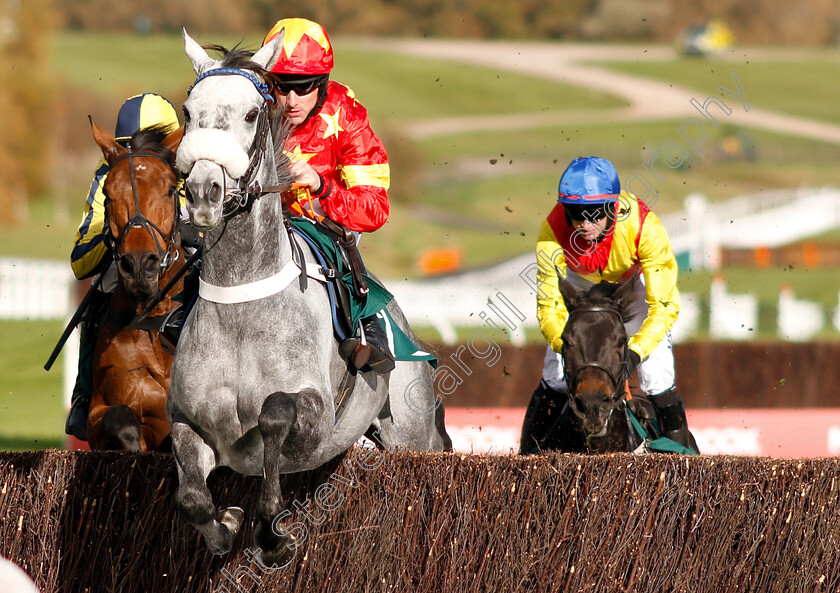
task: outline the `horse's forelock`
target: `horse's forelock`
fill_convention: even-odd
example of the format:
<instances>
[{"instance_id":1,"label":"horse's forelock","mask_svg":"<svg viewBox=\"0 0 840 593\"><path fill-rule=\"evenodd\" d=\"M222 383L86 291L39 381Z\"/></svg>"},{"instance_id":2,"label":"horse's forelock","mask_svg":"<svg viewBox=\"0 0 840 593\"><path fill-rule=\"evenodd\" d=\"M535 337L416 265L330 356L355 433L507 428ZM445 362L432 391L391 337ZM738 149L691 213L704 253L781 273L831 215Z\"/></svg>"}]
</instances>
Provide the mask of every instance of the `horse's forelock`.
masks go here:
<instances>
[{"instance_id":1,"label":"horse's forelock","mask_svg":"<svg viewBox=\"0 0 840 593\"><path fill-rule=\"evenodd\" d=\"M607 281L603 281L600 283L592 286L587 292L578 294L570 308L592 306L611 306L616 308L623 322L626 323L630 320L632 313L626 306L626 304L615 298L617 289L621 286Z\"/></svg>"},{"instance_id":2,"label":"horse's forelock","mask_svg":"<svg viewBox=\"0 0 840 593\"><path fill-rule=\"evenodd\" d=\"M618 285L605 281L603 281L591 287L585 294L590 299L599 299L611 301Z\"/></svg>"},{"instance_id":3,"label":"horse's forelock","mask_svg":"<svg viewBox=\"0 0 840 593\"><path fill-rule=\"evenodd\" d=\"M131 149L135 152L146 151L155 152L174 165L175 159L175 153L169 149L163 146L162 141L176 128L169 124L157 124L139 130L133 134L129 142Z\"/></svg>"},{"instance_id":4,"label":"horse's forelock","mask_svg":"<svg viewBox=\"0 0 840 593\"><path fill-rule=\"evenodd\" d=\"M258 64L251 60L255 52L251 50L235 47L229 50L221 45L204 45L204 49L216 51L221 54L221 59L218 67L234 68L252 71L260 77L264 77L268 71Z\"/></svg>"}]
</instances>

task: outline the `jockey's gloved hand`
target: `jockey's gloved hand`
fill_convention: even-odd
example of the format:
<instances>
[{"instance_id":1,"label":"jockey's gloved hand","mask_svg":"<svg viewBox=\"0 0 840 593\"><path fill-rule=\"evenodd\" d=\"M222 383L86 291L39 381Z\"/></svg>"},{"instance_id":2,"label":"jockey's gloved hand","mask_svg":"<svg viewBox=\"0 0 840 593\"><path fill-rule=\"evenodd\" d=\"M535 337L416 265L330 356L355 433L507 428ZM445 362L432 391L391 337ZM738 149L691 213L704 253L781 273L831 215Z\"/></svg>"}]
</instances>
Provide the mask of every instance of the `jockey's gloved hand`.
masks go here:
<instances>
[{"instance_id":1,"label":"jockey's gloved hand","mask_svg":"<svg viewBox=\"0 0 840 593\"><path fill-rule=\"evenodd\" d=\"M181 245L195 249L200 248L203 244L203 235L193 226L189 223L183 223L180 228Z\"/></svg>"},{"instance_id":2,"label":"jockey's gloved hand","mask_svg":"<svg viewBox=\"0 0 840 593\"><path fill-rule=\"evenodd\" d=\"M632 373L641 362L641 358L639 354L632 349L628 348L627 350L626 361L628 375L632 374Z\"/></svg>"}]
</instances>

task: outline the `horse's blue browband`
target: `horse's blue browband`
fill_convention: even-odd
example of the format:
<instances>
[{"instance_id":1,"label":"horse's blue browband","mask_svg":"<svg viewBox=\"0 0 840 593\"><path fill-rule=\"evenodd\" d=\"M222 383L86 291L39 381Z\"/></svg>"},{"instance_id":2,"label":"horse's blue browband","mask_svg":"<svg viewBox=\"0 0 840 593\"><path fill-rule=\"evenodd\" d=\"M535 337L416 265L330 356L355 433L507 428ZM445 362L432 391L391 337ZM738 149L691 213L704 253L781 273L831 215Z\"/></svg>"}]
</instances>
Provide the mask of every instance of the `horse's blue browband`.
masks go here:
<instances>
[{"instance_id":1,"label":"horse's blue browband","mask_svg":"<svg viewBox=\"0 0 840 593\"><path fill-rule=\"evenodd\" d=\"M191 86L187 90L188 96L193 88L202 80L210 76L219 75L238 75L243 76L250 80L266 101L274 102L274 98L270 92L270 86L266 83L260 81L257 77L247 70L236 68L224 67L226 68L218 68L207 71L198 76Z\"/></svg>"}]
</instances>

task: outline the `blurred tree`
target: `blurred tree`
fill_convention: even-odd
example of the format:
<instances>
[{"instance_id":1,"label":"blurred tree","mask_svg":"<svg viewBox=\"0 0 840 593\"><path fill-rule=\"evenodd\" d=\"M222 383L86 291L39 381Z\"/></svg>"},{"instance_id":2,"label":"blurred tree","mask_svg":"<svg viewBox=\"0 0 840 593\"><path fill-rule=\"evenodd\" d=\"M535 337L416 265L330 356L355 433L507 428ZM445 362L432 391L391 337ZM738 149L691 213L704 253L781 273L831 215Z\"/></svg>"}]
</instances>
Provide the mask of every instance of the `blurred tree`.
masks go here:
<instances>
[{"instance_id":1,"label":"blurred tree","mask_svg":"<svg viewBox=\"0 0 840 593\"><path fill-rule=\"evenodd\" d=\"M0 216L4 222L18 222L27 218L29 202L33 196L46 194L50 188L50 159L54 145L50 127L50 114L54 95L49 67L49 53L56 24L53 0L28 0L24 2L5 2L2 12L4 26L0 38L0 97L0 121L3 132L0 136L0 208Z\"/></svg>"}]
</instances>

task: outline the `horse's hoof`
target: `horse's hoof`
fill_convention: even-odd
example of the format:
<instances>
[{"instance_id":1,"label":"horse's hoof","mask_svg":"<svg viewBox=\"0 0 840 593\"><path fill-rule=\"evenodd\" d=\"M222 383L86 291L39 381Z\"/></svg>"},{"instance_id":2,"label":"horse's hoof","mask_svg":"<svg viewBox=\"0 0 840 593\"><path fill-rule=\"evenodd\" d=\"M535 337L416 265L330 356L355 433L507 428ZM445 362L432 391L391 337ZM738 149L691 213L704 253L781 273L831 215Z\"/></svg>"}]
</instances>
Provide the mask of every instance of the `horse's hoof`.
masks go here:
<instances>
[{"instance_id":1,"label":"horse's hoof","mask_svg":"<svg viewBox=\"0 0 840 593\"><path fill-rule=\"evenodd\" d=\"M215 555L223 555L228 553L232 547L233 540L238 533L241 526L244 520L244 511L238 507L229 507L218 512L205 533L205 540L209 551Z\"/></svg>"},{"instance_id":2,"label":"horse's hoof","mask_svg":"<svg viewBox=\"0 0 840 593\"><path fill-rule=\"evenodd\" d=\"M290 534L280 539L280 543L271 550L264 550L260 549L260 560L265 567L273 569L285 568L294 558L296 554L296 538Z\"/></svg>"},{"instance_id":3,"label":"horse's hoof","mask_svg":"<svg viewBox=\"0 0 840 593\"><path fill-rule=\"evenodd\" d=\"M245 515L243 509L236 507L229 507L222 510L217 513L215 519L225 527L226 527L230 534L231 538L235 537L238 533L241 526L244 521Z\"/></svg>"}]
</instances>

